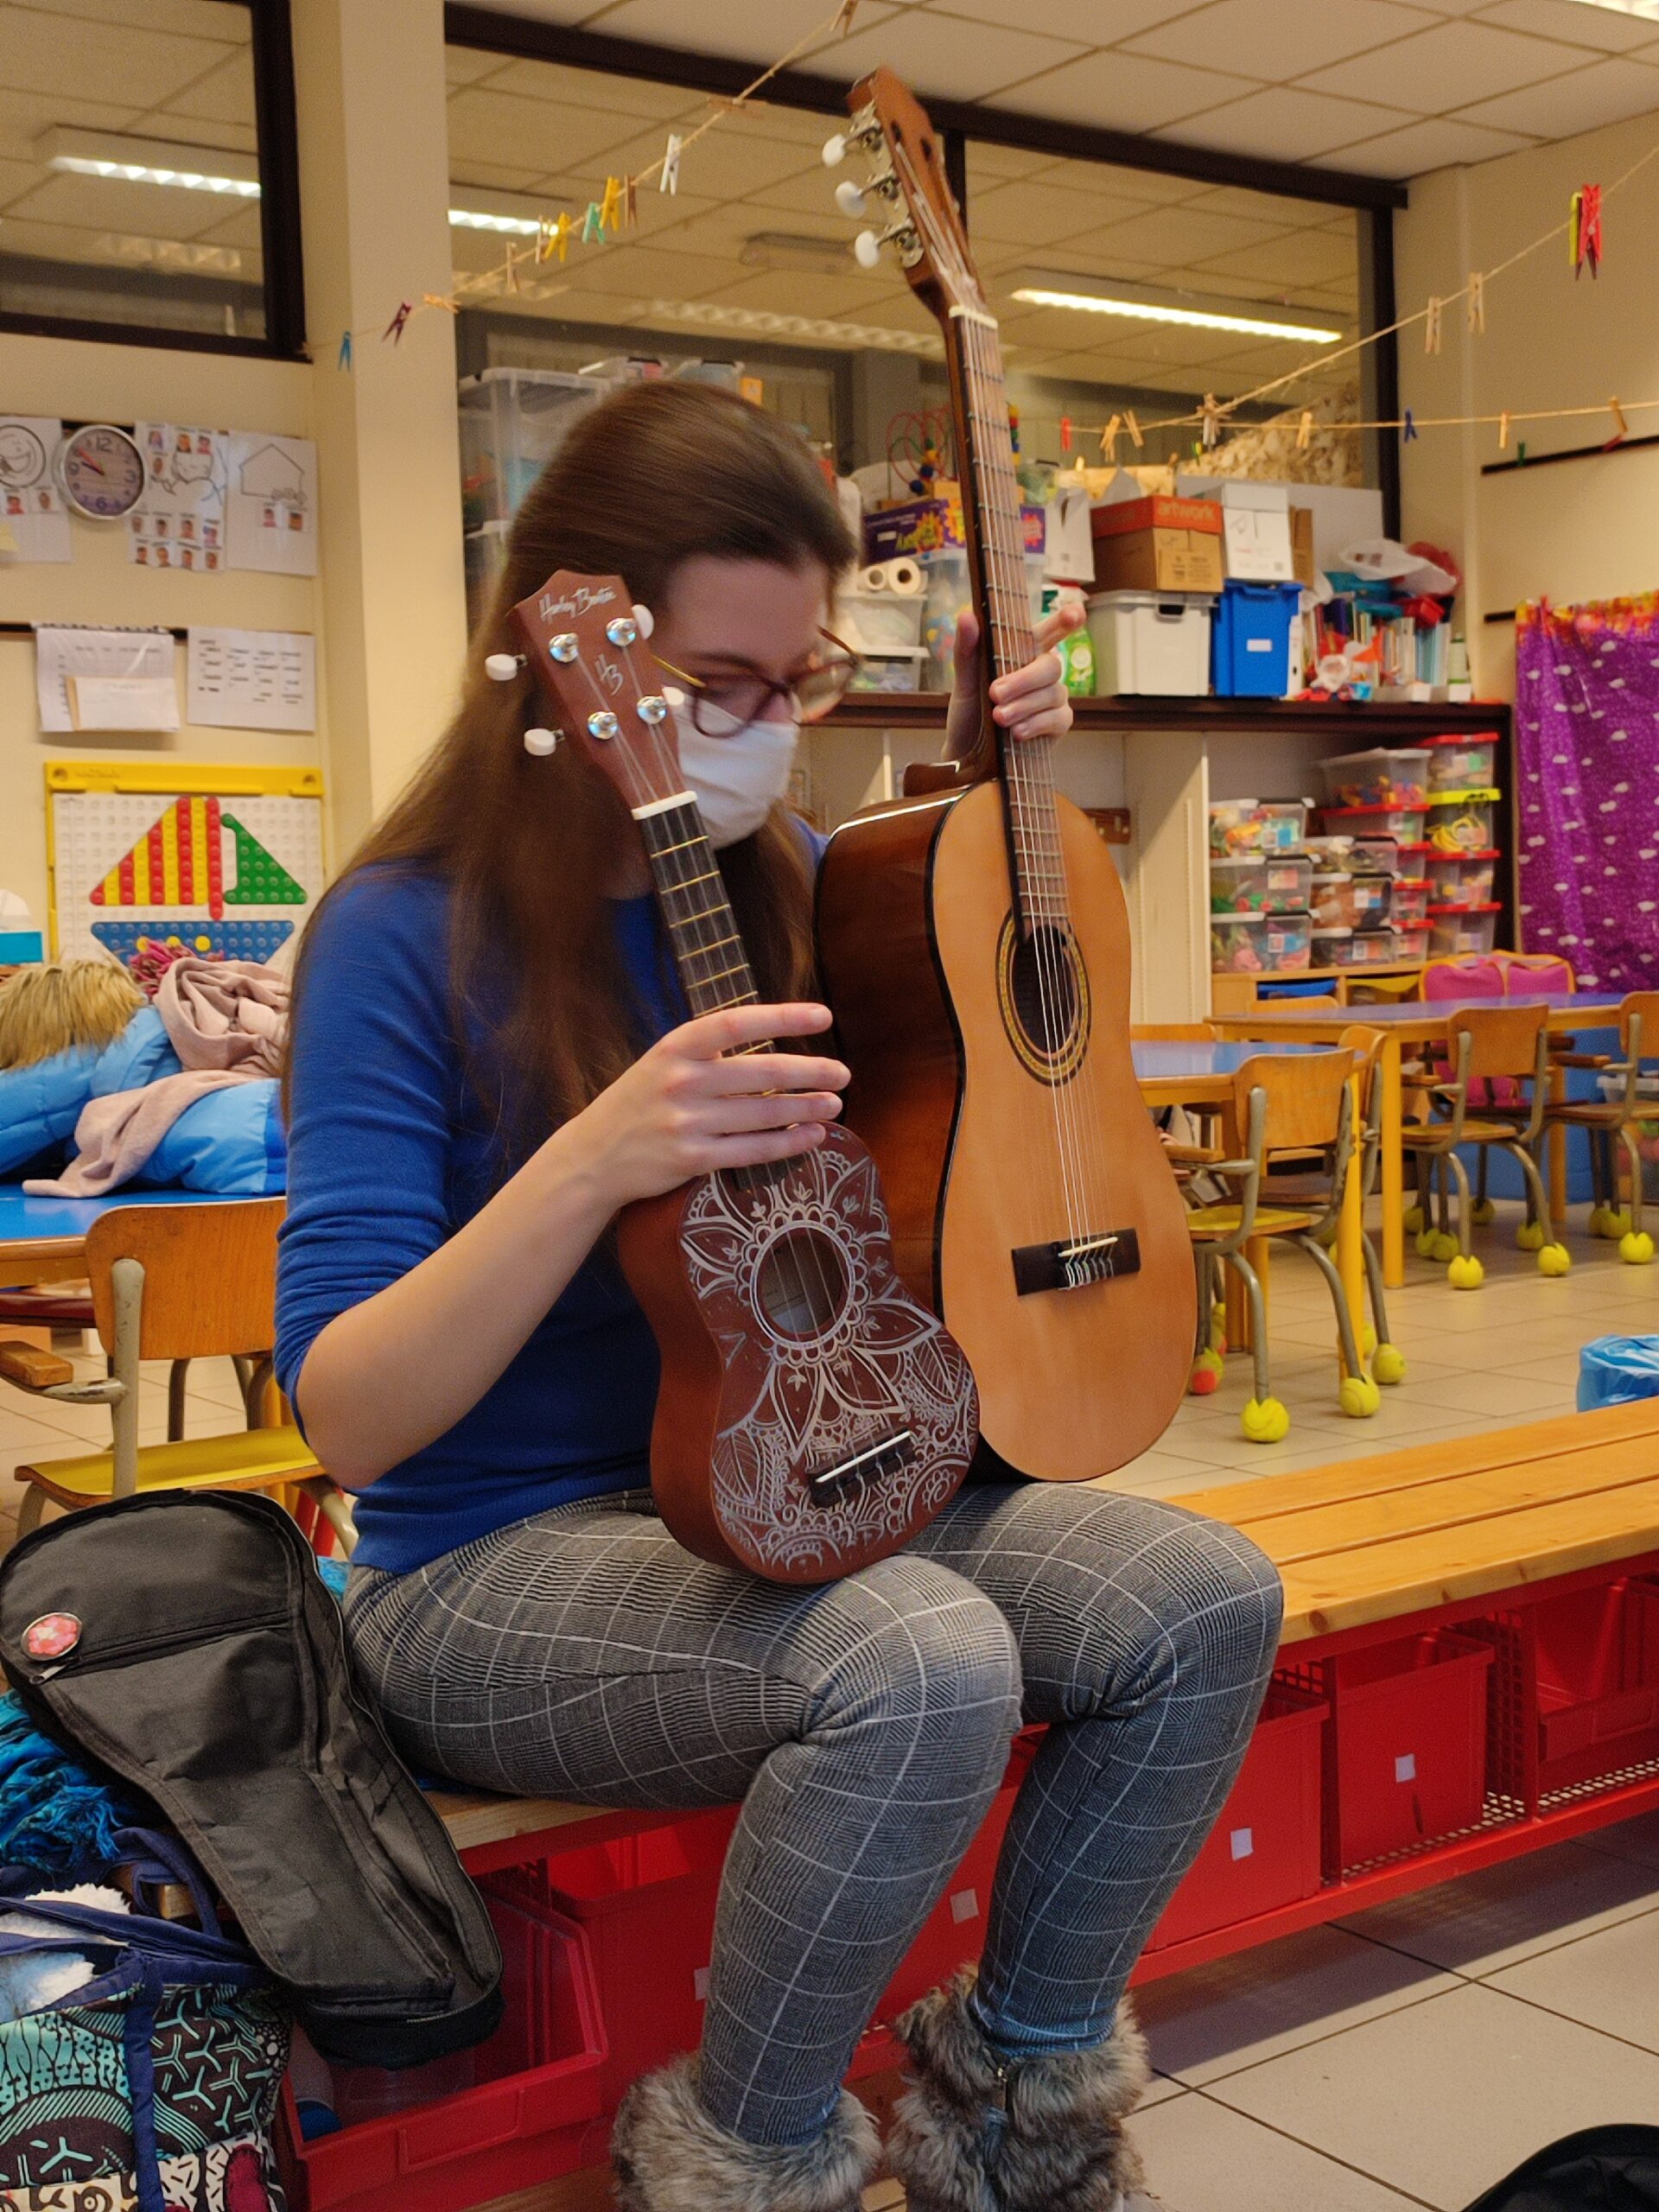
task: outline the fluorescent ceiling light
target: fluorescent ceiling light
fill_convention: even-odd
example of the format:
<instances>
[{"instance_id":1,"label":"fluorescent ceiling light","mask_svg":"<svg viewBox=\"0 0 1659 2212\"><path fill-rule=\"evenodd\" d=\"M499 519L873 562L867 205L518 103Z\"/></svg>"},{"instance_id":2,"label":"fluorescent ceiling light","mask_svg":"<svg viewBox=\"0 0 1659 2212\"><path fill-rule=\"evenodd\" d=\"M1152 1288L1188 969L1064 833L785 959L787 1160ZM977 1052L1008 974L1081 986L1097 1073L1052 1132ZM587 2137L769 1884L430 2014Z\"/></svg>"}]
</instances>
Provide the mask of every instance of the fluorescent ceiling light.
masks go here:
<instances>
[{"instance_id":1,"label":"fluorescent ceiling light","mask_svg":"<svg viewBox=\"0 0 1659 2212\"><path fill-rule=\"evenodd\" d=\"M452 207L448 211L448 221L451 226L516 236L535 236L540 232L543 219Z\"/></svg>"},{"instance_id":2,"label":"fluorescent ceiling light","mask_svg":"<svg viewBox=\"0 0 1659 2212\"><path fill-rule=\"evenodd\" d=\"M37 147L48 167L62 173L177 188L255 200L261 195L255 157L230 149L208 149L131 136L95 132L55 125L42 134Z\"/></svg>"},{"instance_id":3,"label":"fluorescent ceiling light","mask_svg":"<svg viewBox=\"0 0 1659 2212\"><path fill-rule=\"evenodd\" d=\"M1659 0L1576 0L1576 3L1592 5L1607 11L1624 14L1646 20L1659 20Z\"/></svg>"},{"instance_id":4,"label":"fluorescent ceiling light","mask_svg":"<svg viewBox=\"0 0 1659 2212\"><path fill-rule=\"evenodd\" d=\"M1156 323L1313 344L1332 343L1344 334L1291 308L1251 311L1194 294L1162 290L1117 280L1039 270L1024 273L1013 289L1013 298L1024 302Z\"/></svg>"},{"instance_id":5,"label":"fluorescent ceiling light","mask_svg":"<svg viewBox=\"0 0 1659 2212\"><path fill-rule=\"evenodd\" d=\"M716 302L657 300L636 303L635 313L647 321L667 320L749 332L758 336L786 340L812 340L874 350L934 354L942 349L937 335L853 322L773 312Z\"/></svg>"}]
</instances>

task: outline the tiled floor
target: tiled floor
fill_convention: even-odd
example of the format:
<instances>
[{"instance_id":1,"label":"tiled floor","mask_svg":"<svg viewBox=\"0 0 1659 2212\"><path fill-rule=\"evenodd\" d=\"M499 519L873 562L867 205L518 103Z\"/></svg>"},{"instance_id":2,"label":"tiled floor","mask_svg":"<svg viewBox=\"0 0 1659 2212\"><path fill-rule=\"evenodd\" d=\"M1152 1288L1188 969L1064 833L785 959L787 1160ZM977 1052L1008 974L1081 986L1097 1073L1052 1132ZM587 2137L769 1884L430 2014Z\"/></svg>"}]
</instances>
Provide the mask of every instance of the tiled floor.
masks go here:
<instances>
[{"instance_id":1,"label":"tiled floor","mask_svg":"<svg viewBox=\"0 0 1659 2212\"><path fill-rule=\"evenodd\" d=\"M1135 2129L1155 2188L1173 2212L1395 2212L1407 2206L1454 2212L1548 2139L1599 2120L1659 2117L1659 1815L1653 1816L1147 1988L1140 2000L1159 2078ZM1410 1368L1370 1421L1346 1421L1337 1408L1333 1320L1321 1277L1301 1255L1280 1255L1273 1282L1274 1387L1293 1417L1281 1445L1253 1446L1239 1433L1238 1410L1252 1392L1249 1360L1234 1355L1216 1395L1185 1401L1160 1446L1114 1482L1164 1497L1572 1411L1581 1344L1611 1331L1659 1331L1659 1268L1625 1268L1611 1246L1590 1243L1574 1211L1572 1274L1550 1281L1511 1243L1516 1208L1479 1237L1488 1279L1478 1293L1452 1292L1442 1268L1410 1258L1411 1281L1390 1300L1391 1333ZM103 1413L28 1403L10 1389L0 1395L0 1476L17 1459L68 1452L108 1439ZM205 1362L189 1376L189 1432L235 1425L238 1401L227 1362ZM164 1371L145 1376L143 1440L164 1434ZM867 2196L868 2212L902 2206L897 2188L882 2183ZM10 1535L10 1500L0 1496L0 1543ZM524 2200L563 2204L564 2191Z\"/></svg>"}]
</instances>

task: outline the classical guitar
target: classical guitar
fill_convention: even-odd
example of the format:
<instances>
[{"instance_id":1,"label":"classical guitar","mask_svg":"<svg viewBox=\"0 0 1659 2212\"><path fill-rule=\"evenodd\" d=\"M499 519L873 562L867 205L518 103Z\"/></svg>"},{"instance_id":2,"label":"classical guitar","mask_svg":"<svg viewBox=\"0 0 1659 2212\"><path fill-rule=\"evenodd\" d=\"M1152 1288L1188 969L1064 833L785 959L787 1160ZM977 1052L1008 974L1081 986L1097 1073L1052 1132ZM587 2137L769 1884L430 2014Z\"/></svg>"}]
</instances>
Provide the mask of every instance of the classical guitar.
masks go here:
<instances>
[{"instance_id":1,"label":"classical guitar","mask_svg":"<svg viewBox=\"0 0 1659 2212\"><path fill-rule=\"evenodd\" d=\"M979 758L953 785L857 815L832 836L819 875L817 922L822 972L852 1076L846 1117L874 1154L889 1202L900 1274L941 1314L974 1365L984 1440L1015 1471L1047 1480L1097 1478L1134 1459L1160 1435L1182 1399L1196 1324L1194 1277L1182 1202L1134 1078L1128 1032L1130 950L1125 900L1110 854L1084 815L1056 791L1051 742L1007 741L985 714ZM946 350L972 591L993 675L1023 666L1035 652L997 321L986 306L929 118L895 76L882 68L854 88L850 133L825 149L827 160L851 143L873 158L868 184L840 188L843 208L874 200L887 226L859 240L865 265L890 240L912 287L939 319Z\"/></svg>"},{"instance_id":2,"label":"classical guitar","mask_svg":"<svg viewBox=\"0 0 1659 2212\"><path fill-rule=\"evenodd\" d=\"M895 1271L877 1170L863 1144L843 1127L831 1123L817 1149L774 1164L715 1173L624 1211L616 1225L620 1262L656 1333L663 1365L651 1446L652 1484L662 1516L681 1542L702 1557L785 1583L823 1583L898 1550L948 1502L964 1476L976 1437L976 1392L967 1362L936 1315L910 1295ZM696 803L681 772L670 704L648 646L649 613L632 605L621 580L560 572L514 610L531 666L556 704L563 738L574 738L622 795L640 836L687 1006L695 1015L756 1001L757 993Z\"/></svg>"}]
</instances>

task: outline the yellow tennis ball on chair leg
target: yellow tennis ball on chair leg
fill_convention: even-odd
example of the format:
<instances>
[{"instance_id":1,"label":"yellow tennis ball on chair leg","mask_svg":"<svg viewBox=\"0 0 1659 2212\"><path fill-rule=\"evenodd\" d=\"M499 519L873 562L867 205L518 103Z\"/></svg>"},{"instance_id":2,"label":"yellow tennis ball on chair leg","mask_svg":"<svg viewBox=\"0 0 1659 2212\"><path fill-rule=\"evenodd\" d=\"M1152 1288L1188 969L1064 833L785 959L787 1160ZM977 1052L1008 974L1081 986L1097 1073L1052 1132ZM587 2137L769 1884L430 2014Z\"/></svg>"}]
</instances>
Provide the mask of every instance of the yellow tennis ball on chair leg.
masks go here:
<instances>
[{"instance_id":1,"label":"yellow tennis ball on chair leg","mask_svg":"<svg viewBox=\"0 0 1659 2212\"><path fill-rule=\"evenodd\" d=\"M1407 1363L1404 1355L1393 1344L1382 1343L1377 1346L1371 1364L1373 1378L1380 1384L1392 1386L1402 1382L1407 1374Z\"/></svg>"},{"instance_id":2,"label":"yellow tennis ball on chair leg","mask_svg":"<svg viewBox=\"0 0 1659 2212\"><path fill-rule=\"evenodd\" d=\"M1606 1226L1610 1208L1599 1202L1591 1208L1586 1225L1589 1235L1592 1237L1601 1237L1606 1235Z\"/></svg>"},{"instance_id":3,"label":"yellow tennis ball on chair leg","mask_svg":"<svg viewBox=\"0 0 1659 2212\"><path fill-rule=\"evenodd\" d=\"M1245 1437L1251 1441L1270 1443L1280 1440L1288 1433L1290 1418L1287 1407L1275 1397L1270 1396L1262 1400L1250 1399L1241 1413L1241 1427Z\"/></svg>"},{"instance_id":4,"label":"yellow tennis ball on chair leg","mask_svg":"<svg viewBox=\"0 0 1659 2212\"><path fill-rule=\"evenodd\" d=\"M1421 1205L1413 1205L1405 1212L1403 1223L1404 1229L1407 1234L1414 1236L1421 1232L1426 1224L1424 1211Z\"/></svg>"},{"instance_id":5,"label":"yellow tennis ball on chair leg","mask_svg":"<svg viewBox=\"0 0 1659 2212\"><path fill-rule=\"evenodd\" d=\"M1545 1234L1542 1223L1537 1220L1525 1221L1517 1227L1515 1235L1515 1242L1517 1248L1522 1250L1538 1252L1544 1246Z\"/></svg>"},{"instance_id":6,"label":"yellow tennis ball on chair leg","mask_svg":"<svg viewBox=\"0 0 1659 2212\"><path fill-rule=\"evenodd\" d=\"M1443 1230L1433 1233L1429 1257L1440 1262L1449 1262L1458 1255L1459 1249L1458 1240L1451 1232Z\"/></svg>"},{"instance_id":7,"label":"yellow tennis ball on chair leg","mask_svg":"<svg viewBox=\"0 0 1659 2212\"><path fill-rule=\"evenodd\" d=\"M1655 1243L1652 1236L1644 1230L1639 1233L1632 1230L1624 1235L1619 1243L1618 1252L1621 1262L1630 1265L1645 1265L1652 1263L1655 1255Z\"/></svg>"},{"instance_id":8,"label":"yellow tennis ball on chair leg","mask_svg":"<svg viewBox=\"0 0 1659 2212\"><path fill-rule=\"evenodd\" d=\"M1376 1382L1364 1375L1350 1375L1342 1380L1339 1391L1340 1411L1351 1418L1365 1418L1375 1414L1381 1403L1380 1391Z\"/></svg>"},{"instance_id":9,"label":"yellow tennis ball on chair leg","mask_svg":"<svg viewBox=\"0 0 1659 2212\"><path fill-rule=\"evenodd\" d=\"M1563 1243L1554 1243L1541 1246L1537 1254L1537 1266L1540 1273L1547 1277L1560 1277L1567 1274L1572 1264L1570 1253Z\"/></svg>"},{"instance_id":10,"label":"yellow tennis ball on chair leg","mask_svg":"<svg viewBox=\"0 0 1659 2212\"><path fill-rule=\"evenodd\" d=\"M1483 1226L1491 1225L1495 1219L1497 1211L1495 1202L1488 1198L1475 1200L1471 1206L1471 1220L1474 1224Z\"/></svg>"},{"instance_id":11,"label":"yellow tennis ball on chair leg","mask_svg":"<svg viewBox=\"0 0 1659 2212\"><path fill-rule=\"evenodd\" d=\"M1629 1208L1609 1208L1605 1211L1603 1233L1609 1241L1619 1241L1634 1229L1632 1217Z\"/></svg>"},{"instance_id":12,"label":"yellow tennis ball on chair leg","mask_svg":"<svg viewBox=\"0 0 1659 2212\"><path fill-rule=\"evenodd\" d=\"M1461 1289L1475 1289L1484 1282L1484 1272L1483 1262L1477 1256L1459 1255L1450 1262L1447 1272L1448 1281L1452 1287Z\"/></svg>"}]
</instances>

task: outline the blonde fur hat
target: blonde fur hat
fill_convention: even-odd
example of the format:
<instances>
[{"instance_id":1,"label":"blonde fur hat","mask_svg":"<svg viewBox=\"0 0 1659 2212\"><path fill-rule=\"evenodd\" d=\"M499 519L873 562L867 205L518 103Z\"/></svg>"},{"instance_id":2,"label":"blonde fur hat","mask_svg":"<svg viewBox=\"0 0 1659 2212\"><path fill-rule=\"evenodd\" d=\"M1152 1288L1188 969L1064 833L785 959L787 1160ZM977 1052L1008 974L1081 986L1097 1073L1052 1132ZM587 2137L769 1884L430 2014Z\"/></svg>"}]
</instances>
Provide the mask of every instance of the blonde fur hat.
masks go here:
<instances>
[{"instance_id":1,"label":"blonde fur hat","mask_svg":"<svg viewBox=\"0 0 1659 2212\"><path fill-rule=\"evenodd\" d=\"M0 1071L30 1066L69 1048L86 1046L102 1050L121 1035L136 1012L145 1004L144 995L123 969L105 960L87 958L25 969L0 988Z\"/></svg>"}]
</instances>

